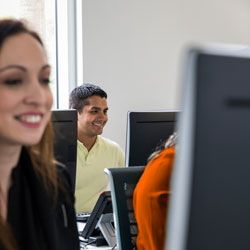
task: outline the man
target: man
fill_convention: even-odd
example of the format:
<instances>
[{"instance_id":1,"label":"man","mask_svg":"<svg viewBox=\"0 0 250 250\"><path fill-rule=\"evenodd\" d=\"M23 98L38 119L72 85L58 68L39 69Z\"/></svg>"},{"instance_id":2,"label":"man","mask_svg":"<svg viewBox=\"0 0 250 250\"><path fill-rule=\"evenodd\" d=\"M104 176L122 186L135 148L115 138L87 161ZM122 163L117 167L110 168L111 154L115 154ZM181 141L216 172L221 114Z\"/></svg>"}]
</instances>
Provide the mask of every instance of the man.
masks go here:
<instances>
[{"instance_id":1,"label":"man","mask_svg":"<svg viewBox=\"0 0 250 250\"><path fill-rule=\"evenodd\" d=\"M77 87L71 92L69 104L71 108L76 109L78 113L78 130L77 153L76 189L75 193L76 199L76 208L77 212L91 212L101 192L107 190L108 184L108 180L103 168L125 166L124 154L120 146L114 142L101 136L104 127L108 120L107 94L98 86L91 84L84 84L78 87Z\"/></svg>"}]
</instances>

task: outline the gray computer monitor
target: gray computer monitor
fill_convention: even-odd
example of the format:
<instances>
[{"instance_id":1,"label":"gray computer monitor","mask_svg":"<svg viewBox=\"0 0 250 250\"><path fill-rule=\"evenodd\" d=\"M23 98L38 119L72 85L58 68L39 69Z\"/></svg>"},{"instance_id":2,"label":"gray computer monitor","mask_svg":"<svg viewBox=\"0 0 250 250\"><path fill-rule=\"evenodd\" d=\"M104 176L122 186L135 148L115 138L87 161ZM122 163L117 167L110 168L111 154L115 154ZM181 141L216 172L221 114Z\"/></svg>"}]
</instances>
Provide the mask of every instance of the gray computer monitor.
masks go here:
<instances>
[{"instance_id":1,"label":"gray computer monitor","mask_svg":"<svg viewBox=\"0 0 250 250\"><path fill-rule=\"evenodd\" d=\"M177 150L172 182L172 192L169 215L166 246L166 250L221 250L250 249L250 197L249 193L250 187L250 53L247 47L237 46L204 47L188 49L184 66L183 83L183 102L177 128L179 135Z\"/></svg>"}]
</instances>

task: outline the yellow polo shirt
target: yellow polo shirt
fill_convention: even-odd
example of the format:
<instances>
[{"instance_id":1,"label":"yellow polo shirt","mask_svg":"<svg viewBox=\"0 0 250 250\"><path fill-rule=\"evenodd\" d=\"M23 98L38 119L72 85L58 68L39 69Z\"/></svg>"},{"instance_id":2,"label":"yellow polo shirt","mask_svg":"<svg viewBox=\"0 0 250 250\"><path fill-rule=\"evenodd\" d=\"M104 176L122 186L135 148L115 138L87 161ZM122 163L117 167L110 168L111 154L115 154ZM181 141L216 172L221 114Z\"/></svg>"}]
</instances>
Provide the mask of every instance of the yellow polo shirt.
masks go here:
<instances>
[{"instance_id":1,"label":"yellow polo shirt","mask_svg":"<svg viewBox=\"0 0 250 250\"><path fill-rule=\"evenodd\" d=\"M116 167L120 167L125 166L125 158L124 153L120 146L116 143L108 139L101 136L97 136L97 140L89 152L84 145L79 141L77 141L77 159L76 182L76 187L75 191L76 201L75 207L77 212L91 212L101 192L108 190L108 179L104 171L105 168Z\"/></svg>"}]
</instances>

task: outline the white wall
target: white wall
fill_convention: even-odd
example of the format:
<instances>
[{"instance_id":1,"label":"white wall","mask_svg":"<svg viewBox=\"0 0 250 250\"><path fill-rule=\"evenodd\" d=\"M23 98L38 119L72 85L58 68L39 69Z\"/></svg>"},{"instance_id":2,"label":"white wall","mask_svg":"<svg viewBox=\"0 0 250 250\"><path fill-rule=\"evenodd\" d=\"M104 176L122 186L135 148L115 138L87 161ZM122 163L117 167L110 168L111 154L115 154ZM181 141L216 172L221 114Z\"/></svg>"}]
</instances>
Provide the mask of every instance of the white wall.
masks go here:
<instances>
[{"instance_id":1,"label":"white wall","mask_svg":"<svg viewBox=\"0 0 250 250\"><path fill-rule=\"evenodd\" d=\"M179 81L181 56L181 51L186 44L193 41L198 42L208 41L213 42L238 43L250 44L250 0L141 0L83 0L83 82L99 83L108 92L109 116L109 122L106 126L104 136L111 138L125 148L126 116L128 110L178 109L179 100Z\"/></svg>"}]
</instances>

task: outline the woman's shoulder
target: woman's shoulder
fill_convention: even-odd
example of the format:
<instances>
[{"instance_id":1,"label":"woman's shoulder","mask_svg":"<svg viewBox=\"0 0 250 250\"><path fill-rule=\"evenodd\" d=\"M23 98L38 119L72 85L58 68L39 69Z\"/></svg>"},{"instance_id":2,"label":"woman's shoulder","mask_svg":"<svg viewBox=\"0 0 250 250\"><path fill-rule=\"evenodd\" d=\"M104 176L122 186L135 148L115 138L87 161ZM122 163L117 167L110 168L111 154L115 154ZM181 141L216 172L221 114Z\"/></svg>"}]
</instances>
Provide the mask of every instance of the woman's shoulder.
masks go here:
<instances>
[{"instance_id":1,"label":"woman's shoulder","mask_svg":"<svg viewBox=\"0 0 250 250\"><path fill-rule=\"evenodd\" d=\"M70 202L74 202L74 190L72 180L69 172L67 168L64 164L58 163L56 167L57 169L58 183L58 187L59 193L60 193L64 194L60 197L68 197L70 200Z\"/></svg>"},{"instance_id":2,"label":"woman's shoulder","mask_svg":"<svg viewBox=\"0 0 250 250\"><path fill-rule=\"evenodd\" d=\"M56 167L58 176L59 178L59 183L60 181L63 182L68 185L72 185L72 181L70 177L69 171L66 166L67 165L65 165L61 163L57 163Z\"/></svg>"},{"instance_id":3,"label":"woman's shoulder","mask_svg":"<svg viewBox=\"0 0 250 250\"><path fill-rule=\"evenodd\" d=\"M173 146L171 147L166 148L162 151L162 155L164 156L169 155L170 156L174 156L175 154L175 147Z\"/></svg>"}]
</instances>

